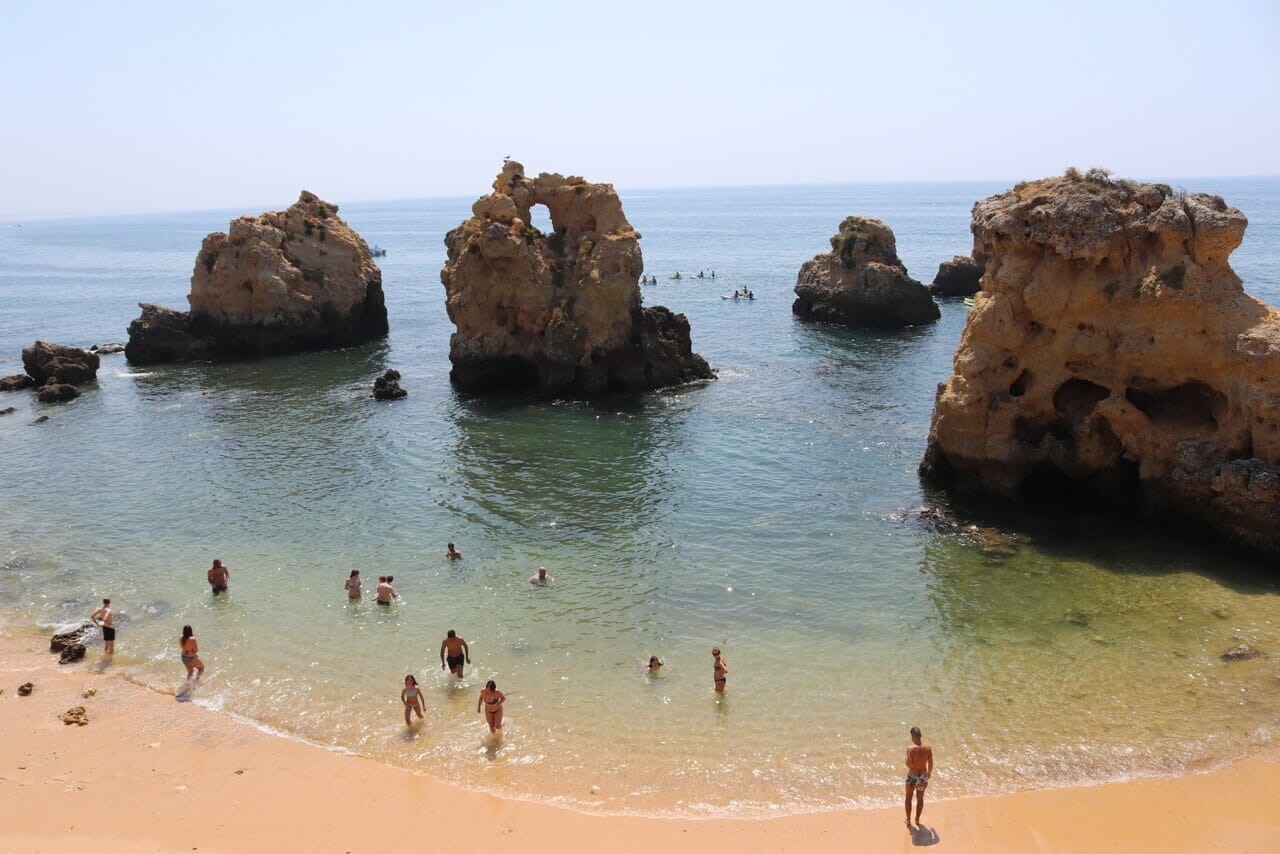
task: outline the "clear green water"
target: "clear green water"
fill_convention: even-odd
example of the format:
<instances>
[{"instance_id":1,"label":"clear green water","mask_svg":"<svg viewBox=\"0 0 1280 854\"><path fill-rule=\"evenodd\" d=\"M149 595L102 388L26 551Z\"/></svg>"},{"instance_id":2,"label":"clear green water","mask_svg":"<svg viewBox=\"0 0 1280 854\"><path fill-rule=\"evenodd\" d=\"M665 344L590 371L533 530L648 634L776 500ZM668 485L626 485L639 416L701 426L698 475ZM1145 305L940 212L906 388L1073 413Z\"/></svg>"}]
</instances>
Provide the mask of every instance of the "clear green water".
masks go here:
<instances>
[{"instance_id":1,"label":"clear green water","mask_svg":"<svg viewBox=\"0 0 1280 854\"><path fill-rule=\"evenodd\" d=\"M470 199L354 206L342 214L389 253L383 266L393 332L385 344L248 364L130 370L121 356L105 357L99 386L71 405L45 408L24 393L4 396L19 412L0 418L5 511L0 518L0 621L15 632L85 616L99 596L112 596L121 617L115 669L159 689L181 684L176 638L183 623L194 625L210 675L196 701L307 739L503 793L623 811L751 814L897 802L906 728L919 724L939 754L938 797L1184 771L1220 763L1272 742L1280 717L1280 602L1271 568L1105 518L986 514L975 533L922 524L916 509L945 499L924 493L915 475L937 382L947 376L966 308L948 301L938 326L888 336L801 325L789 313L794 273L847 213L878 214L897 231L900 252L919 278L967 245L968 205L999 186L916 185L623 193L657 285L644 298L689 314L696 348L722 371L715 384L595 404L466 400L450 390L440 268L443 232L464 218ZM85 345L122 338L139 298L180 306L201 235L225 226L229 211L156 217L0 225L0 374L17 371L20 347L38 337ZM1277 303L1278 182L1186 184L1224 194L1252 218L1235 266L1255 293ZM390 610L347 603L341 586L351 568L394 575L403 600ZM494 744L474 708L480 684L490 677L508 694L506 738ZM460 689L438 668L439 641L450 627L471 642L474 665ZM417 673L428 697L426 726L407 736L397 695L405 672ZM388 406L366 398L374 376L395 366L411 397ZM212 601L203 573L214 556L233 567L231 596ZM712 697L710 645L721 644L731 670L727 697ZM670 283L667 271L716 268L717 282ZM1269 654L1226 665L1220 653L1242 640ZM538 565L548 565L558 584L534 590L524 582ZM661 678L646 680L640 666L652 652L668 663ZM718 299L741 283L758 294L752 305ZM450 539L467 555L460 563L442 559Z\"/></svg>"}]
</instances>

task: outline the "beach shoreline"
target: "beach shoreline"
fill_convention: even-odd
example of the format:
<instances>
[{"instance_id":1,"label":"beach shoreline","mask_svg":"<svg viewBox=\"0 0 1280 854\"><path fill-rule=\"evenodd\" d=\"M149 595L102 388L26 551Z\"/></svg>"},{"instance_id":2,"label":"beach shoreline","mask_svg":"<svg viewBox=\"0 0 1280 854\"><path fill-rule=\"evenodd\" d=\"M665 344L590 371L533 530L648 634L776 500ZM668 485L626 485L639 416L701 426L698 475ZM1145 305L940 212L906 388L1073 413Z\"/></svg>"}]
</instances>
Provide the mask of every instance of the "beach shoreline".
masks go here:
<instances>
[{"instance_id":1,"label":"beach shoreline","mask_svg":"<svg viewBox=\"0 0 1280 854\"><path fill-rule=\"evenodd\" d=\"M908 833L899 808L830 811L765 818L662 818L583 812L539 801L501 798L365 758L316 747L171 697L94 667L60 668L40 636L0 637L0 756L0 846L8 850L70 851L91 841L97 850L300 850L333 851L407 850L427 844L467 851L546 850L848 851L942 845L953 850L1213 850L1260 851L1280 849L1280 815L1273 810L1271 793L1280 782L1280 751L1273 749L1215 771L1172 778L927 802L923 829ZM74 706L86 707L87 726L65 725L58 716ZM17 686L30 680L36 687L30 697L18 697ZM935 790L945 787L945 770L940 767Z\"/></svg>"}]
</instances>

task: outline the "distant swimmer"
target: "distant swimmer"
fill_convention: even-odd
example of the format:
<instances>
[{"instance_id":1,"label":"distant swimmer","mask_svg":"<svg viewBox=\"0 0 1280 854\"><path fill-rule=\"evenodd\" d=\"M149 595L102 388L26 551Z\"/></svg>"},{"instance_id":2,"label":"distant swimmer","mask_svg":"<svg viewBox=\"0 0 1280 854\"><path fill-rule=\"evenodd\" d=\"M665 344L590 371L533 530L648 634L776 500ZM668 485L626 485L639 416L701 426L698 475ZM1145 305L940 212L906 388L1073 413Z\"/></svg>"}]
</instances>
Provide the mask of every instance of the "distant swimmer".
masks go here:
<instances>
[{"instance_id":1,"label":"distant swimmer","mask_svg":"<svg viewBox=\"0 0 1280 854\"><path fill-rule=\"evenodd\" d=\"M537 571L529 580L529 585L544 586L554 583L554 577L549 576L545 567L539 567Z\"/></svg>"},{"instance_id":2,"label":"distant swimmer","mask_svg":"<svg viewBox=\"0 0 1280 854\"><path fill-rule=\"evenodd\" d=\"M713 679L714 689L717 694L723 694L726 686L727 676L729 669L721 654L721 649L717 646L712 648L711 653L713 657Z\"/></svg>"},{"instance_id":3,"label":"distant swimmer","mask_svg":"<svg viewBox=\"0 0 1280 854\"><path fill-rule=\"evenodd\" d=\"M647 675L654 676L658 675L664 663L656 656L651 656L645 668Z\"/></svg>"},{"instance_id":4,"label":"distant swimmer","mask_svg":"<svg viewBox=\"0 0 1280 854\"><path fill-rule=\"evenodd\" d=\"M211 568L208 570L207 577L212 589L212 593L216 595L227 591L229 582L229 569L218 559L214 559Z\"/></svg>"},{"instance_id":5,"label":"distant swimmer","mask_svg":"<svg viewBox=\"0 0 1280 854\"><path fill-rule=\"evenodd\" d=\"M913 790L916 798L915 822L919 826L924 800L925 792L933 770L933 756L931 747L922 743L921 729L913 726L910 730L912 745L907 749L906 762L908 773L905 783L905 806L907 827L911 828L911 804Z\"/></svg>"},{"instance_id":6,"label":"distant swimmer","mask_svg":"<svg viewBox=\"0 0 1280 854\"><path fill-rule=\"evenodd\" d=\"M394 576L380 576L376 590L377 604L384 606L390 606L393 600L398 598L398 593L391 584Z\"/></svg>"},{"instance_id":7,"label":"distant swimmer","mask_svg":"<svg viewBox=\"0 0 1280 854\"><path fill-rule=\"evenodd\" d=\"M359 570L352 570L349 577L344 584L349 600L357 600L361 599L362 592L362 583Z\"/></svg>"},{"instance_id":8,"label":"distant swimmer","mask_svg":"<svg viewBox=\"0 0 1280 854\"><path fill-rule=\"evenodd\" d=\"M411 712L416 712L419 719L423 719L422 695L414 676L410 674L405 677L401 697L404 707L404 714L406 727L411 726Z\"/></svg>"},{"instance_id":9,"label":"distant swimmer","mask_svg":"<svg viewBox=\"0 0 1280 854\"><path fill-rule=\"evenodd\" d=\"M678 271L674 273L674 275L670 278L675 279L681 279L681 273Z\"/></svg>"},{"instance_id":10,"label":"distant swimmer","mask_svg":"<svg viewBox=\"0 0 1280 854\"><path fill-rule=\"evenodd\" d=\"M503 704L505 700L505 694L497 689L495 681L489 680L479 696L477 707L477 714L483 709L486 721L491 733L498 733L503 727Z\"/></svg>"},{"instance_id":11,"label":"distant swimmer","mask_svg":"<svg viewBox=\"0 0 1280 854\"><path fill-rule=\"evenodd\" d=\"M462 679L464 675L464 664L470 664L469 649L465 639L457 636L454 630L450 629L441 644L440 655L442 669L446 668L446 659L448 668L458 679Z\"/></svg>"},{"instance_id":12,"label":"distant swimmer","mask_svg":"<svg viewBox=\"0 0 1280 854\"><path fill-rule=\"evenodd\" d=\"M111 656L114 652L115 630L110 598L103 598L102 606L91 614L89 618L94 625L100 627L103 633L104 649L106 655Z\"/></svg>"},{"instance_id":13,"label":"distant swimmer","mask_svg":"<svg viewBox=\"0 0 1280 854\"><path fill-rule=\"evenodd\" d=\"M185 625L182 630L182 636L180 640L181 660L186 668L188 682L194 677L195 681L199 681L206 667L198 656L199 648L190 625Z\"/></svg>"},{"instance_id":14,"label":"distant swimmer","mask_svg":"<svg viewBox=\"0 0 1280 854\"><path fill-rule=\"evenodd\" d=\"M457 560L463 557L462 553L456 549L454 543L450 542L447 545L446 557L451 560Z\"/></svg>"},{"instance_id":15,"label":"distant swimmer","mask_svg":"<svg viewBox=\"0 0 1280 854\"><path fill-rule=\"evenodd\" d=\"M716 278L716 274L714 270L711 270L711 271L710 275L712 279Z\"/></svg>"}]
</instances>

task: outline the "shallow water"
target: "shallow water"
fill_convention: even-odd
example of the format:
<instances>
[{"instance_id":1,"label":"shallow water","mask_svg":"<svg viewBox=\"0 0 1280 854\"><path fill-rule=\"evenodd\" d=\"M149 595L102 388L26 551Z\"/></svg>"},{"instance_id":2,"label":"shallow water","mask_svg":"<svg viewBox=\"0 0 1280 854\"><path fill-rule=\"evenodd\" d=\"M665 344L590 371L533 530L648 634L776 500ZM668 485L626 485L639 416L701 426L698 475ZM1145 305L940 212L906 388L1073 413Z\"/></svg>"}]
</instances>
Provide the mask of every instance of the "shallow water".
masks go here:
<instances>
[{"instance_id":1,"label":"shallow water","mask_svg":"<svg viewBox=\"0 0 1280 854\"><path fill-rule=\"evenodd\" d=\"M70 405L45 407L23 392L0 401L20 411L0 419L7 501L0 523L0 619L10 626L49 626L87 614L98 597L112 595L121 618L116 668L161 689L181 683L175 641L183 623L194 625L210 675L195 700L303 737L505 793L624 811L747 814L897 802L906 728L918 723L937 749L939 797L1175 772L1226 761L1272 741L1280 716L1280 683L1272 657L1226 665L1218 656L1237 642L1280 651L1280 597L1264 566L1104 518L984 516L985 530L959 531L918 518L917 507L946 501L923 491L916 477L936 384L947 376L966 307L948 300L938 325L889 335L800 324L789 315L795 273L848 213L876 214L893 227L911 273L928 282L938 262L968 249L968 207L1000 185L920 185L623 192L656 285L644 297L689 315L696 349L721 371L716 383L595 404L483 401L457 396L447 383L449 325L438 278L444 234L467 214L470 198L343 206L342 215L389 256L381 260L393 333L386 342L350 350L238 364L129 368L121 356L104 356L99 387ZM38 337L84 345L123 340L139 299L182 307L199 239L239 211L0 224L0 374L20 370L20 347ZM1280 181L1179 181L1193 191L1220 192L1253 220L1233 263L1253 294L1280 303ZM391 609L347 604L341 587L350 569L394 574L403 599ZM485 678L508 692L506 737L491 743L474 703ZM438 666L439 641L450 627L469 640L475 665L459 688ZM405 672L417 672L428 700L425 727L406 737L398 694ZM367 398L374 376L396 367L410 398L387 406ZM231 596L212 601L203 574L213 556L232 566ZM710 693L710 645L720 643L731 670L726 698ZM551 589L530 589L525 580L541 563L558 579ZM670 270L716 269L717 280L669 281ZM645 679L640 666L652 652L667 662L662 677ZM756 291L753 304L719 299L742 284ZM467 555L452 565L442 558L449 539Z\"/></svg>"}]
</instances>

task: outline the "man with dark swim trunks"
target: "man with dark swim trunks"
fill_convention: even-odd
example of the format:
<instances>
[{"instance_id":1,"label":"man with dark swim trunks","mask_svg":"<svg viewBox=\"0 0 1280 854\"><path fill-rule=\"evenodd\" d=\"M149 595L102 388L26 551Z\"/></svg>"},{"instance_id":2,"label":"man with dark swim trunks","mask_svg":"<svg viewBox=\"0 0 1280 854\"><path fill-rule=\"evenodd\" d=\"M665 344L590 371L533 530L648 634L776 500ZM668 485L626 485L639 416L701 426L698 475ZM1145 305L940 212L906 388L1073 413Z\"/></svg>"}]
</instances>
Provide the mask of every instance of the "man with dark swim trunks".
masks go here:
<instances>
[{"instance_id":1,"label":"man with dark swim trunks","mask_svg":"<svg viewBox=\"0 0 1280 854\"><path fill-rule=\"evenodd\" d=\"M464 664L470 664L469 649L465 639L458 637L455 631L450 629L441 644L440 655L442 669L446 668L446 659L448 668L458 679L462 679L464 675Z\"/></svg>"},{"instance_id":2,"label":"man with dark swim trunks","mask_svg":"<svg viewBox=\"0 0 1280 854\"><path fill-rule=\"evenodd\" d=\"M229 570L219 559L215 559L211 568L208 570L207 577L212 589L214 595L227 591L229 580Z\"/></svg>"},{"instance_id":3,"label":"man with dark swim trunks","mask_svg":"<svg viewBox=\"0 0 1280 854\"><path fill-rule=\"evenodd\" d=\"M89 616L94 625L101 627L103 632L104 648L106 655L111 656L114 652L115 631L110 599L105 597L102 601L102 606Z\"/></svg>"},{"instance_id":4,"label":"man with dark swim trunks","mask_svg":"<svg viewBox=\"0 0 1280 854\"><path fill-rule=\"evenodd\" d=\"M916 798L916 809L915 822L919 826L922 811L925 791L933 770L933 757L931 747L923 744L921 730L917 727L912 727L910 731L912 746L908 748L906 758L908 773L905 784L906 825L911 828L911 804L913 791Z\"/></svg>"}]
</instances>

